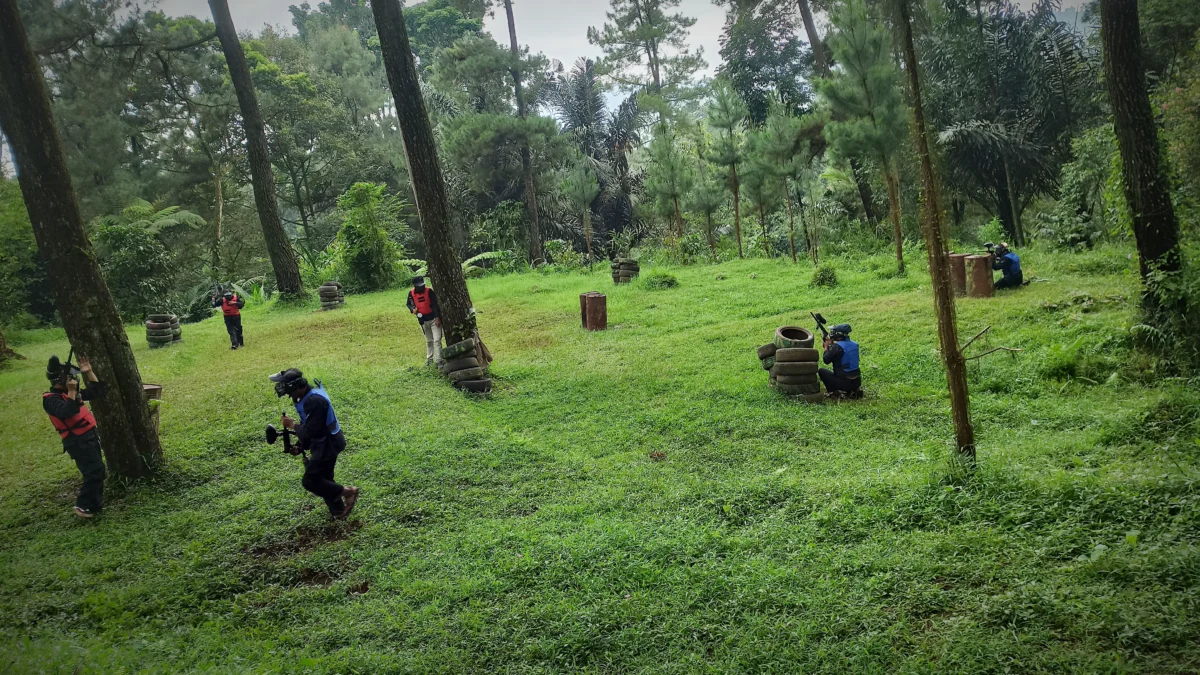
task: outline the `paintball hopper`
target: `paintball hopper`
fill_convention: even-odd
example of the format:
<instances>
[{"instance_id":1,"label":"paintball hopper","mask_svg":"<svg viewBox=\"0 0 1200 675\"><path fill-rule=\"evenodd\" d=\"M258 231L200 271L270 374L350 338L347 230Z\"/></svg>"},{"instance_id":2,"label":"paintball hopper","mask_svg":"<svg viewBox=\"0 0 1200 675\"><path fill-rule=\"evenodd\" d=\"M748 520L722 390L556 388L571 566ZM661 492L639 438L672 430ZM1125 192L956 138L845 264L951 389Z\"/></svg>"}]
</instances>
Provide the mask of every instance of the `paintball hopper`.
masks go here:
<instances>
[{"instance_id":1,"label":"paintball hopper","mask_svg":"<svg viewBox=\"0 0 1200 675\"><path fill-rule=\"evenodd\" d=\"M810 313L816 321L818 325L823 326L827 325L827 321L822 314L818 313Z\"/></svg>"},{"instance_id":2,"label":"paintball hopper","mask_svg":"<svg viewBox=\"0 0 1200 675\"><path fill-rule=\"evenodd\" d=\"M265 439L268 445L274 445L282 435L280 431L272 424L268 424L266 428Z\"/></svg>"}]
</instances>

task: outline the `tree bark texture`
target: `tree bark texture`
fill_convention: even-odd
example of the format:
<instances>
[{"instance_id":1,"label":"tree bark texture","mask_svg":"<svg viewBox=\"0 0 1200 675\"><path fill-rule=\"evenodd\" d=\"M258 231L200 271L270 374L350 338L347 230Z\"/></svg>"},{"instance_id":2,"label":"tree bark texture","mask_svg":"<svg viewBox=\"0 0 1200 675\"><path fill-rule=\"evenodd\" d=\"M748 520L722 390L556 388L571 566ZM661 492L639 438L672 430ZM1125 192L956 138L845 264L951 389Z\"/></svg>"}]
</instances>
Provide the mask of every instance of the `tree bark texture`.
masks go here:
<instances>
[{"instance_id":1,"label":"tree bark texture","mask_svg":"<svg viewBox=\"0 0 1200 675\"><path fill-rule=\"evenodd\" d=\"M738 246L738 254L739 258L744 258L742 242L740 215L740 185L736 165L731 165L731 183L735 220L735 234Z\"/></svg>"},{"instance_id":2,"label":"tree bark texture","mask_svg":"<svg viewBox=\"0 0 1200 675\"><path fill-rule=\"evenodd\" d=\"M400 5L396 0L372 0L372 9L376 24L384 63L395 105L395 112L400 126L414 197L418 210L426 245L429 272L438 294L443 329L447 337L447 344L453 344L473 336L475 329L470 297L460 260L452 239L452 227L444 177L441 169L433 130L420 89L420 84Z\"/></svg>"},{"instance_id":3,"label":"tree bark texture","mask_svg":"<svg viewBox=\"0 0 1200 675\"><path fill-rule=\"evenodd\" d=\"M798 262L797 257L795 243L795 221L790 190L785 178L784 185L784 190L789 220L789 240L791 257L794 264Z\"/></svg>"},{"instance_id":4,"label":"tree bark texture","mask_svg":"<svg viewBox=\"0 0 1200 675\"><path fill-rule=\"evenodd\" d=\"M1136 0L1100 0L1101 36L1105 76L1124 176L1124 191L1132 218L1132 226L1138 251L1140 272L1143 280L1143 307L1152 314L1164 309L1164 300L1151 283L1150 276L1155 272L1175 272L1182 268L1182 257L1179 245L1179 226L1173 210L1168 182L1161 162L1159 142L1146 87L1138 19L1138 4Z\"/></svg>"},{"instance_id":5,"label":"tree bark texture","mask_svg":"<svg viewBox=\"0 0 1200 675\"><path fill-rule=\"evenodd\" d=\"M108 384L107 394L92 404L109 470L123 478L138 478L152 473L163 461L162 449L145 401L141 377L118 311L99 268L84 228L41 69L27 39L15 0L0 0L0 127L12 148L20 185L40 254L45 261L67 337L77 352L90 360L98 378Z\"/></svg>"},{"instance_id":6,"label":"tree bark texture","mask_svg":"<svg viewBox=\"0 0 1200 675\"><path fill-rule=\"evenodd\" d=\"M237 97L246 135L249 164L256 206L279 292L284 295L299 296L304 294L303 284L295 254L280 218L275 189L275 179L269 155L264 122L259 108L248 65L231 17L227 0L209 0L218 38L226 59L232 83Z\"/></svg>"},{"instance_id":7,"label":"tree bark texture","mask_svg":"<svg viewBox=\"0 0 1200 675\"><path fill-rule=\"evenodd\" d=\"M530 148L525 143L520 150L524 185L523 198L530 221L529 236L529 252L531 265L543 257L539 215L537 199L537 187L536 178L533 172ZM511 73L514 83L514 90L519 118L525 120L527 115L521 75L516 59L520 56L519 44L517 40L514 15L511 0L504 0L510 43L510 50L514 58L514 66Z\"/></svg>"},{"instance_id":8,"label":"tree bark texture","mask_svg":"<svg viewBox=\"0 0 1200 675\"><path fill-rule=\"evenodd\" d=\"M923 208L921 221L927 248L931 280L938 323L939 342L946 369L951 410L953 419L958 453L968 466L973 466L975 461L975 441L969 413L969 393L966 376L966 364L959 346L949 258L939 192L925 124L918 63L914 44L910 13L909 0L899 0L905 70L908 76L913 104L913 121L921 169Z\"/></svg>"},{"instance_id":9,"label":"tree bark texture","mask_svg":"<svg viewBox=\"0 0 1200 675\"><path fill-rule=\"evenodd\" d=\"M885 162L885 177L888 191L889 207L889 215L892 222L898 268L898 272L903 273L905 269L903 250L903 236L899 181L895 167L889 162Z\"/></svg>"},{"instance_id":10,"label":"tree bark texture","mask_svg":"<svg viewBox=\"0 0 1200 675\"><path fill-rule=\"evenodd\" d=\"M857 187L864 210L864 214L867 221L871 226L878 226L878 215L875 213L873 191L867 178L865 169L864 169L860 160L856 158L850 158L851 172Z\"/></svg>"},{"instance_id":11,"label":"tree bark texture","mask_svg":"<svg viewBox=\"0 0 1200 675\"><path fill-rule=\"evenodd\" d=\"M223 167L217 163L214 168L215 214L214 222L215 228L215 235L211 257L211 266L215 278L221 278L222 256L221 245L223 234Z\"/></svg>"}]
</instances>

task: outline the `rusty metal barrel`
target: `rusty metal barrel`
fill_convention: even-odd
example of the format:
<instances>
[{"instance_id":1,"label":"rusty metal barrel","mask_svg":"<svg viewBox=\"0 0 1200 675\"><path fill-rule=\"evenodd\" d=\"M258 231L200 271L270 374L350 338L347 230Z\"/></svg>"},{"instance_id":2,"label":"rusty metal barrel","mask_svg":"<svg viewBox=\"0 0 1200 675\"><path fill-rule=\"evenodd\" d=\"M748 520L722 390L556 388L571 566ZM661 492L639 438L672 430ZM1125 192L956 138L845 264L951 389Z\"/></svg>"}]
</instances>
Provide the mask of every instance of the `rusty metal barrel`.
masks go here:
<instances>
[{"instance_id":1,"label":"rusty metal barrel","mask_svg":"<svg viewBox=\"0 0 1200 675\"><path fill-rule=\"evenodd\" d=\"M990 255L971 255L966 258L967 269L967 293L969 297L978 298L993 297L993 281Z\"/></svg>"}]
</instances>

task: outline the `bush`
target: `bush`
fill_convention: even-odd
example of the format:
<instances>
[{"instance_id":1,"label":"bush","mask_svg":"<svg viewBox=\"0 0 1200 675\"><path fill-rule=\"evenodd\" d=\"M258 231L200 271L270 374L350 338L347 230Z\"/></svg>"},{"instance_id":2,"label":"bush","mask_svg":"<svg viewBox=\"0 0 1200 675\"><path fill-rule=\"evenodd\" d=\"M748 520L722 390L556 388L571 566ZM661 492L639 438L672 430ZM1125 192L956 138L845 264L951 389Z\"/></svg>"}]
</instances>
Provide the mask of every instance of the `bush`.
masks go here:
<instances>
[{"instance_id":1,"label":"bush","mask_svg":"<svg viewBox=\"0 0 1200 675\"><path fill-rule=\"evenodd\" d=\"M639 277L642 286L649 290L662 290L677 287L679 282L676 277L670 274L661 272L654 272Z\"/></svg>"},{"instance_id":2,"label":"bush","mask_svg":"<svg viewBox=\"0 0 1200 675\"><path fill-rule=\"evenodd\" d=\"M388 230L399 230L403 202L399 198L385 194L386 186L362 182L355 184L337 200L343 217L343 224L337 238L341 248L341 261L345 276L344 282L349 290L361 292L382 290L394 287L400 280L399 258L404 257L402 249L389 238Z\"/></svg>"},{"instance_id":3,"label":"bush","mask_svg":"<svg viewBox=\"0 0 1200 675\"><path fill-rule=\"evenodd\" d=\"M141 320L150 311L170 311L166 305L173 287L174 275L174 257L150 231L136 224L116 222L102 222L96 229L94 235L100 257L100 266L123 319L127 321Z\"/></svg>"},{"instance_id":4,"label":"bush","mask_svg":"<svg viewBox=\"0 0 1200 675\"><path fill-rule=\"evenodd\" d=\"M835 268L826 265L817 267L814 271L810 283L811 286L818 287L832 288L837 286L838 282Z\"/></svg>"},{"instance_id":5,"label":"bush","mask_svg":"<svg viewBox=\"0 0 1200 675\"><path fill-rule=\"evenodd\" d=\"M559 239L544 242L544 253L551 263L559 268L567 270L581 269L585 262L585 256L581 253L575 251L570 242Z\"/></svg>"}]
</instances>

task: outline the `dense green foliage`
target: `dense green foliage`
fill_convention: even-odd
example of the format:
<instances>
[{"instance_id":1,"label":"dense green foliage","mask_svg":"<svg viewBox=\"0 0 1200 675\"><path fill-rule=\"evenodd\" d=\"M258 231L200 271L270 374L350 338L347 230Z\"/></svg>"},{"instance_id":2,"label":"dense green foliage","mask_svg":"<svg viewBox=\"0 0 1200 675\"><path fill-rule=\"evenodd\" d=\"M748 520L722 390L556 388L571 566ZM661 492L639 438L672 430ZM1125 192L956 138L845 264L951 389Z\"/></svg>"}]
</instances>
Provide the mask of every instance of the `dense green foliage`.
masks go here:
<instances>
[{"instance_id":1,"label":"dense green foliage","mask_svg":"<svg viewBox=\"0 0 1200 675\"><path fill-rule=\"evenodd\" d=\"M401 213L407 205L394 196L386 194L386 186L367 183L356 183L337 202L343 219L338 238L346 285L349 290L360 292L386 290L401 281L399 262L404 257L404 250L390 239L390 233L399 230Z\"/></svg>"}]
</instances>

